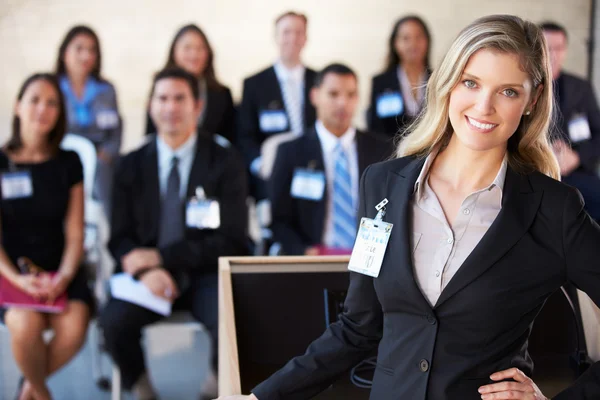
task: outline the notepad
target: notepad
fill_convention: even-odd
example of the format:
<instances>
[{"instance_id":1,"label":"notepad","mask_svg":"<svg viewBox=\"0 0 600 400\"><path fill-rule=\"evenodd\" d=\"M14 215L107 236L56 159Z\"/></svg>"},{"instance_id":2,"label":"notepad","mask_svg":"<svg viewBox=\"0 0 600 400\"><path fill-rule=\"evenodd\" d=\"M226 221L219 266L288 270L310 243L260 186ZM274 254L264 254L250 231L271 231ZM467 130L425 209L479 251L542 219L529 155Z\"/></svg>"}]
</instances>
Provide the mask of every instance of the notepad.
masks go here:
<instances>
[{"instance_id":1,"label":"notepad","mask_svg":"<svg viewBox=\"0 0 600 400\"><path fill-rule=\"evenodd\" d=\"M110 283L111 295L113 298L128 302L148 309L164 316L170 316L172 304L167 300L152 293L149 288L145 286L142 282L135 280L129 275L125 273L114 274L110 279Z\"/></svg>"},{"instance_id":2,"label":"notepad","mask_svg":"<svg viewBox=\"0 0 600 400\"><path fill-rule=\"evenodd\" d=\"M0 278L0 306L8 308L23 308L48 313L60 313L66 308L67 302L67 295L65 292L51 303L42 300L38 300L31 296L12 284L8 279ZM56 274L54 272L47 273L52 277Z\"/></svg>"}]
</instances>

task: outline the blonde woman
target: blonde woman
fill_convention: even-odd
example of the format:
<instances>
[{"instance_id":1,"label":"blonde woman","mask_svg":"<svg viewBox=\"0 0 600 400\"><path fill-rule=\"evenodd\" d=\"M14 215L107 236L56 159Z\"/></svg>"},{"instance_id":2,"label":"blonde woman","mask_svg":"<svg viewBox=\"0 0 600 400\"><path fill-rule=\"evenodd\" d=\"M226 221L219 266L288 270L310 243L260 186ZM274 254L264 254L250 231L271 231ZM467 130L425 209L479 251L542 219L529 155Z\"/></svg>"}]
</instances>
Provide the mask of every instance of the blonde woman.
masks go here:
<instances>
[{"instance_id":1,"label":"blonde woman","mask_svg":"<svg viewBox=\"0 0 600 400\"><path fill-rule=\"evenodd\" d=\"M476 21L461 32L428 83L428 108L401 143L397 159L371 166L362 174L360 216L375 219L379 202L388 199L383 221L394 224L379 272L365 267L372 276L352 272L344 312L308 350L251 391L258 400L309 398L328 387L335 379L379 347L376 367L370 399L425 400L514 399L540 400L546 398L530 378L533 366L527 350L528 336L535 317L548 297L569 280L600 304L600 229L585 212L578 191L558 182L559 171L548 137L552 104L552 82L546 44L539 27L513 16L487 16ZM595 364L571 387L558 395L554 399L600 399L600 364Z\"/></svg>"}]
</instances>

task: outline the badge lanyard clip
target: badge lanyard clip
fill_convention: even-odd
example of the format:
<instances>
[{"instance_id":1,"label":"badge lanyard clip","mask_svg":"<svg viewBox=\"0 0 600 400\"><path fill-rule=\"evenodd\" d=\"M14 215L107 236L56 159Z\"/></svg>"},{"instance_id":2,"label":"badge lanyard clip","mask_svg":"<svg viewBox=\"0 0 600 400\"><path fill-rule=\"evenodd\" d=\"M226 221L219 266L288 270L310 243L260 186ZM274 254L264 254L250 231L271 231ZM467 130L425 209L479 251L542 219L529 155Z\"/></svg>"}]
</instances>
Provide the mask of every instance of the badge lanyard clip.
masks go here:
<instances>
[{"instance_id":1,"label":"badge lanyard clip","mask_svg":"<svg viewBox=\"0 0 600 400\"><path fill-rule=\"evenodd\" d=\"M386 213L386 207L385 207L389 202L387 198L384 198L381 202L376 205L375 207L378 212L375 218L376 221L382 221Z\"/></svg>"},{"instance_id":2,"label":"badge lanyard clip","mask_svg":"<svg viewBox=\"0 0 600 400\"><path fill-rule=\"evenodd\" d=\"M204 190L202 186L198 186L195 191L195 195L193 200L197 201L202 201L206 200L206 195Z\"/></svg>"}]
</instances>

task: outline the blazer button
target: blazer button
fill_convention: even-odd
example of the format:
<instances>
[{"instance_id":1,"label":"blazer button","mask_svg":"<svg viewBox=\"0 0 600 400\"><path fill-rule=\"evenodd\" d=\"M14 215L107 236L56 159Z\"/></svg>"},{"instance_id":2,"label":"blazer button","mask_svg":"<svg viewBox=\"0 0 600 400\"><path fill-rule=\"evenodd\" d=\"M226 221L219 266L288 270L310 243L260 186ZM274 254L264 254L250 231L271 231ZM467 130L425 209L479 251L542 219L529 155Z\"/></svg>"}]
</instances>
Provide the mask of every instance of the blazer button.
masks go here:
<instances>
[{"instance_id":1,"label":"blazer button","mask_svg":"<svg viewBox=\"0 0 600 400\"><path fill-rule=\"evenodd\" d=\"M429 363L427 360L423 359L422 359L419 364L419 367L422 372L427 372L429 369Z\"/></svg>"},{"instance_id":2,"label":"blazer button","mask_svg":"<svg viewBox=\"0 0 600 400\"><path fill-rule=\"evenodd\" d=\"M426 318L428 322L432 325L435 325L437 323L436 319L433 315L429 314L427 314Z\"/></svg>"}]
</instances>

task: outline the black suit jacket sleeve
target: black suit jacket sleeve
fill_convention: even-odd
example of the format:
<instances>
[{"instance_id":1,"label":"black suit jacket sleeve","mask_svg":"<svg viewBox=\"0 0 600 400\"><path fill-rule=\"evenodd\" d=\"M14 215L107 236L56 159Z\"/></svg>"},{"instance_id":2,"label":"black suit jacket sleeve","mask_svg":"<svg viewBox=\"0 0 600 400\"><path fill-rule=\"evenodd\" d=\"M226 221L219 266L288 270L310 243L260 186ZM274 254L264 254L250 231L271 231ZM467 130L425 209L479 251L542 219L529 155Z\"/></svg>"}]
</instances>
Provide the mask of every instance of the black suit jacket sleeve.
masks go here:
<instances>
[{"instance_id":1,"label":"black suit jacket sleeve","mask_svg":"<svg viewBox=\"0 0 600 400\"><path fill-rule=\"evenodd\" d=\"M240 148L248 165L256 158L260 156L260 133L258 123L258 117L257 102L254 96L258 88L254 85L255 80L251 78L244 80L242 100L237 113L238 121L237 126L238 136L237 141Z\"/></svg>"},{"instance_id":2,"label":"black suit jacket sleeve","mask_svg":"<svg viewBox=\"0 0 600 400\"><path fill-rule=\"evenodd\" d=\"M377 115L377 109L376 98L378 94L378 89L377 76L372 79L371 89L370 104L367 113L367 118L368 130L372 132L385 132L385 128L383 123L381 119Z\"/></svg>"},{"instance_id":3,"label":"black suit jacket sleeve","mask_svg":"<svg viewBox=\"0 0 600 400\"><path fill-rule=\"evenodd\" d=\"M300 235L297 228L297 213L294 207L294 200L290 194L290 190L294 172L294 143L285 143L280 146L278 150L271 177L268 182L269 196L271 203L272 221L271 228L276 239L280 243L285 254L294 255L304 254L307 247L311 245L308 240Z\"/></svg>"},{"instance_id":4,"label":"black suit jacket sleeve","mask_svg":"<svg viewBox=\"0 0 600 400\"><path fill-rule=\"evenodd\" d=\"M596 171L598 166L598 162L600 159L600 111L592 88L589 82L585 82L581 89L584 93L582 94L586 114L592 137L589 141L578 144L577 151L580 157L581 164L589 171Z\"/></svg>"},{"instance_id":5,"label":"black suit jacket sleeve","mask_svg":"<svg viewBox=\"0 0 600 400\"><path fill-rule=\"evenodd\" d=\"M350 273L350 283L343 313L338 321L330 325L323 335L311 344L304 355L294 358L279 371L252 391L259 400L297 400L310 398L327 387L340 375L364 359L378 344L382 336L383 322L383 315L381 306L376 295L372 278L361 274ZM361 198L358 217L366 216L365 195L365 184L368 168L361 179L360 188Z\"/></svg>"},{"instance_id":6,"label":"black suit jacket sleeve","mask_svg":"<svg viewBox=\"0 0 600 400\"><path fill-rule=\"evenodd\" d=\"M578 191L572 190L567 196L563 212L563 242L567 274L567 278L580 289L588 294L597 306L600 306L600 249L598 245L600 241L600 228L583 209L584 203ZM600 399L600 362L597 362L580 377L574 385L557 395L554 399L559 400L586 399L584 400Z\"/></svg>"},{"instance_id":7,"label":"black suit jacket sleeve","mask_svg":"<svg viewBox=\"0 0 600 400\"><path fill-rule=\"evenodd\" d=\"M219 127L215 133L219 134L227 139L232 143L235 143L236 137L236 112L232 97L231 92L228 88L223 88L223 94L224 108L221 123Z\"/></svg>"},{"instance_id":8,"label":"black suit jacket sleeve","mask_svg":"<svg viewBox=\"0 0 600 400\"><path fill-rule=\"evenodd\" d=\"M117 262L117 269L120 269L120 261L123 256L135 248L139 246L134 229L135 223L133 219L134 214L133 210L135 206L134 201L137 197L132 194L132 184L135 166L133 157L123 157L118 161L113 180L111 222L111 233L108 247L113 257Z\"/></svg>"},{"instance_id":9,"label":"black suit jacket sleeve","mask_svg":"<svg viewBox=\"0 0 600 400\"><path fill-rule=\"evenodd\" d=\"M219 163L223 168L221 175L218 179L218 191L217 198L220 204L220 227L212 231L202 231L187 235L185 239L165 247L159 249L165 268L173 272L178 271L202 270L209 266L212 270L218 263L218 257L225 254L231 256L242 255L246 254L247 225L248 217L246 202L247 194L247 186L245 169L236 152L230 150L227 154L228 159ZM211 173L217 173L214 169Z\"/></svg>"}]
</instances>

